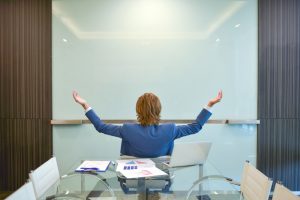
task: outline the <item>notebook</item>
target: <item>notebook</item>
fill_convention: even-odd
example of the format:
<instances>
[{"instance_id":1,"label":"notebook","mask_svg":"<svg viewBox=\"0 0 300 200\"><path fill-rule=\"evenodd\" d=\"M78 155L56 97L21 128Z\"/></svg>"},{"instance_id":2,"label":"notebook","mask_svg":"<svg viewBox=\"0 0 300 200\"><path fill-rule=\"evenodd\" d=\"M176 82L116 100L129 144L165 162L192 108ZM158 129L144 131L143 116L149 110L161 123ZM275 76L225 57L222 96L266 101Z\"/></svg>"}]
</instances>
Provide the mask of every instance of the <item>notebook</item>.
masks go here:
<instances>
[{"instance_id":1,"label":"notebook","mask_svg":"<svg viewBox=\"0 0 300 200\"><path fill-rule=\"evenodd\" d=\"M165 164L169 167L176 167L194 165L204 164L206 160L212 144L211 142L197 141L199 142L189 142L175 143L174 146L172 154L169 162Z\"/></svg>"}]
</instances>

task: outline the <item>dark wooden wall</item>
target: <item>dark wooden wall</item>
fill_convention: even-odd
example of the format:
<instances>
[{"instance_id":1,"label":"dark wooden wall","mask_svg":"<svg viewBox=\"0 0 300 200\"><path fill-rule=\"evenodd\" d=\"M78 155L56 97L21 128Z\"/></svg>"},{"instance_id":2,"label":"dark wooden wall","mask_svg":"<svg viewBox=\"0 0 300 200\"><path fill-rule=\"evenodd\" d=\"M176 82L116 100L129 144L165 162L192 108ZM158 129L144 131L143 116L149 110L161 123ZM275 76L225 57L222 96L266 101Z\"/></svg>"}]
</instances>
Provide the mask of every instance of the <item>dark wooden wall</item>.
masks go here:
<instances>
[{"instance_id":1,"label":"dark wooden wall","mask_svg":"<svg viewBox=\"0 0 300 200\"><path fill-rule=\"evenodd\" d=\"M258 18L259 28L259 44L258 85L258 118L262 121L258 127L257 162L257 167L263 172L275 181L279 180L290 189L300 192L300 0L259 0L259 14Z\"/></svg>"},{"instance_id":2,"label":"dark wooden wall","mask_svg":"<svg viewBox=\"0 0 300 200\"><path fill-rule=\"evenodd\" d=\"M49 123L52 116L52 79L51 70L52 60L51 55L52 27L51 20L52 16L51 5L51 0L0 0L0 151L0 190L14 190L23 184L28 178L28 173L47 160L52 156L52 128Z\"/></svg>"}]
</instances>

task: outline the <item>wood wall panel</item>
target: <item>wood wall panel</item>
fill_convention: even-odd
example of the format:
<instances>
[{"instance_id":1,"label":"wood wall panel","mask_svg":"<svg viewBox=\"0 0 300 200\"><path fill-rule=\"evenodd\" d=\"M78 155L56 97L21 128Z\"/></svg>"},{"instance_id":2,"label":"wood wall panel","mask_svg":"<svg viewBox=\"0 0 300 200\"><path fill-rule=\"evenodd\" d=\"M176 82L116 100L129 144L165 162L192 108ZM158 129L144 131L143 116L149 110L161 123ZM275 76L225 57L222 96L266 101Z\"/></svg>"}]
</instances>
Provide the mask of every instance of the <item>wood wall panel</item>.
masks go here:
<instances>
[{"instance_id":1,"label":"wood wall panel","mask_svg":"<svg viewBox=\"0 0 300 200\"><path fill-rule=\"evenodd\" d=\"M1 80L0 118L48 118L51 112L51 90L47 89L51 86L51 40L51 1L47 0L37 1L39 0L30 0L26 1L17 0L13 1L0 1L0 11L1 21L0 25L1 45L0 63L1 69Z\"/></svg>"},{"instance_id":2,"label":"wood wall panel","mask_svg":"<svg viewBox=\"0 0 300 200\"><path fill-rule=\"evenodd\" d=\"M300 191L300 99L300 4L300 0L260 0L258 5L259 11L258 21L259 23L258 44L259 48L258 81L258 118L262 121L258 127L257 146L257 167L268 176L274 179L274 181L280 180L290 189Z\"/></svg>"},{"instance_id":3,"label":"wood wall panel","mask_svg":"<svg viewBox=\"0 0 300 200\"><path fill-rule=\"evenodd\" d=\"M47 160L52 156L52 128L49 122L52 118L52 60L51 56L52 30L52 15L51 0L0 0L0 139L1 149L0 182L1 190L14 190L23 184L28 177L28 172L34 169Z\"/></svg>"},{"instance_id":4,"label":"wood wall panel","mask_svg":"<svg viewBox=\"0 0 300 200\"><path fill-rule=\"evenodd\" d=\"M259 68L258 91L259 97L258 102L259 118L300 118L300 91L299 93L300 80L300 1L296 0L259 0Z\"/></svg>"},{"instance_id":5,"label":"wood wall panel","mask_svg":"<svg viewBox=\"0 0 300 200\"><path fill-rule=\"evenodd\" d=\"M300 119L263 119L258 127L258 131L260 135L259 140L261 145L258 145L258 159L257 161L259 169L263 171L267 176L272 177L275 181L279 180L282 181L284 185L291 189L299 191L300 185L300 147L299 143L300 139Z\"/></svg>"},{"instance_id":6,"label":"wood wall panel","mask_svg":"<svg viewBox=\"0 0 300 200\"><path fill-rule=\"evenodd\" d=\"M48 133L52 131L48 120L40 119L0 119L1 130L1 161L3 161L0 167L1 185L6 186L7 190L13 190L23 184L28 178L28 173L47 160L52 153L52 144L48 141L52 141L52 136Z\"/></svg>"}]
</instances>

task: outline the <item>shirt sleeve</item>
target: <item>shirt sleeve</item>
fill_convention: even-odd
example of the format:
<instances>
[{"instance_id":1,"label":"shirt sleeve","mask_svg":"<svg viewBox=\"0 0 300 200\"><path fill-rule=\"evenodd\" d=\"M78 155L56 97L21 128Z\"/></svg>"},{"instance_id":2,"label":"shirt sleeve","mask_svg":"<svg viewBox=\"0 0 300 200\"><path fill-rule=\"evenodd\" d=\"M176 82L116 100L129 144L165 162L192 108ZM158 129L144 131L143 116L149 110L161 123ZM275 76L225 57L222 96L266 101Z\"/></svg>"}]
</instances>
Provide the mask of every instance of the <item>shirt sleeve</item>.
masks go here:
<instances>
[{"instance_id":1,"label":"shirt sleeve","mask_svg":"<svg viewBox=\"0 0 300 200\"><path fill-rule=\"evenodd\" d=\"M212 113L211 111L212 107L211 107L207 105L203 107L203 108Z\"/></svg>"},{"instance_id":2,"label":"shirt sleeve","mask_svg":"<svg viewBox=\"0 0 300 200\"><path fill-rule=\"evenodd\" d=\"M197 117L194 123L189 124L185 125L180 125L175 127L174 138L175 139L176 139L193 134L194 134L198 132L202 129L203 125L205 124L212 114L212 113L205 108L204 108Z\"/></svg>"},{"instance_id":3,"label":"shirt sleeve","mask_svg":"<svg viewBox=\"0 0 300 200\"><path fill-rule=\"evenodd\" d=\"M93 108L89 107L85 110L85 114L86 113Z\"/></svg>"},{"instance_id":4,"label":"shirt sleeve","mask_svg":"<svg viewBox=\"0 0 300 200\"><path fill-rule=\"evenodd\" d=\"M91 122L94 126L97 131L105 134L117 137L122 138L122 126L115 125L109 124L104 123L98 116L94 111L92 108L86 110L86 115L87 117Z\"/></svg>"}]
</instances>

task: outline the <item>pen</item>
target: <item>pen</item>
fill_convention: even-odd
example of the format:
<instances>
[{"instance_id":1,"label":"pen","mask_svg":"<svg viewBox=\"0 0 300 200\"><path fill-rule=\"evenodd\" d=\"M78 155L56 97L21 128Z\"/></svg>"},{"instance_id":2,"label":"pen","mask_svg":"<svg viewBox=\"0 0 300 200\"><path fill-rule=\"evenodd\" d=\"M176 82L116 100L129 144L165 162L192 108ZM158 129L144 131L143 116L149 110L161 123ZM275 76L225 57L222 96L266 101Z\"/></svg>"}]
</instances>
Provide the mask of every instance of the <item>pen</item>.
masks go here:
<instances>
[{"instance_id":1,"label":"pen","mask_svg":"<svg viewBox=\"0 0 300 200\"><path fill-rule=\"evenodd\" d=\"M89 168L83 167L79 169L84 170L96 170L94 171L100 170L98 168L94 167Z\"/></svg>"}]
</instances>

